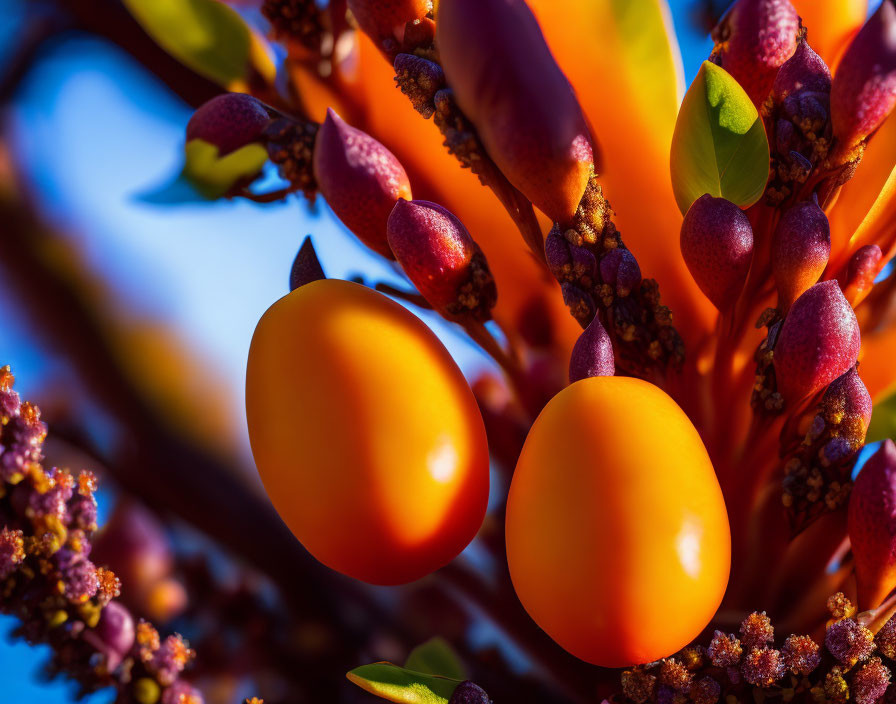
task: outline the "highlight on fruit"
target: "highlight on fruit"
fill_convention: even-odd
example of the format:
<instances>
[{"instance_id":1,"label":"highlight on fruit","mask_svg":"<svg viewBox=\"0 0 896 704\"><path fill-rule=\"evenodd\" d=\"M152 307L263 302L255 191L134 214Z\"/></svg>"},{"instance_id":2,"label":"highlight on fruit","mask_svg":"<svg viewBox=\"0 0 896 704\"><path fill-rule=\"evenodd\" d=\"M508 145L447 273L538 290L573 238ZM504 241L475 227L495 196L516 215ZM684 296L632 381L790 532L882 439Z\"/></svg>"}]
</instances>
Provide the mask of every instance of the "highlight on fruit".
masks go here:
<instances>
[{"instance_id":1,"label":"highlight on fruit","mask_svg":"<svg viewBox=\"0 0 896 704\"><path fill-rule=\"evenodd\" d=\"M86 696L122 704L389 702L404 704L886 704L896 700L896 141L896 4L893 0L628 0L127 0L49 1L12 43L10 68L0 73L0 102L11 107L0 148L0 351L12 364L0 367L0 622L49 675L39 683L0 646L0 701L9 681L16 701L65 701ZM114 46L192 111L178 123L177 176L129 206L152 213L155 243L138 228L131 244L81 239L82 220L44 211L54 194L27 116L45 72L23 79L73 28ZM157 305L190 324L186 342L149 312ZM141 152L141 128L127 126L133 154L115 154L123 166ZM162 249L172 262L201 251L189 265L151 269ZM107 282L98 269L105 256L116 265ZM224 359L237 362L237 372L219 374ZM103 140L116 138L110 109ZM190 220L190 241L174 225Z\"/></svg>"}]
</instances>

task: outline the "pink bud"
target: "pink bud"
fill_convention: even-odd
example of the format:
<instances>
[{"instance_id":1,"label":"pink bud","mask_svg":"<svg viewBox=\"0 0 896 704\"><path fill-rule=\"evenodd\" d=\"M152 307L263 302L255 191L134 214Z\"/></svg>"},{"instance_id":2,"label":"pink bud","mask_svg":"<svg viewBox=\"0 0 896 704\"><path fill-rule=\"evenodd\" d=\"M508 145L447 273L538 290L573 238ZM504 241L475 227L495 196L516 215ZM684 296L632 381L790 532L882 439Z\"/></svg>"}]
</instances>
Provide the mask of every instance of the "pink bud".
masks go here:
<instances>
[{"instance_id":1,"label":"pink bud","mask_svg":"<svg viewBox=\"0 0 896 704\"><path fill-rule=\"evenodd\" d=\"M771 89L778 69L793 55L796 48L800 24L799 16L789 0L738 0L713 31L713 37L718 44L712 58L737 80L757 107L761 106Z\"/></svg>"},{"instance_id":2,"label":"pink bud","mask_svg":"<svg viewBox=\"0 0 896 704\"><path fill-rule=\"evenodd\" d=\"M692 203L681 226L680 245L683 257L692 276L702 291L720 311L725 311L733 305L742 289L747 277L752 259L753 243L753 233L749 220L742 210L728 200L705 194Z\"/></svg>"},{"instance_id":3,"label":"pink bud","mask_svg":"<svg viewBox=\"0 0 896 704\"><path fill-rule=\"evenodd\" d=\"M361 30L369 36L379 48L391 54L390 48L399 44L403 39L406 24L422 20L432 9L432 0L347 0L347 5Z\"/></svg>"},{"instance_id":4,"label":"pink bud","mask_svg":"<svg viewBox=\"0 0 896 704\"><path fill-rule=\"evenodd\" d=\"M364 244L387 258L394 258L387 242L386 225L390 213L398 200L411 198L411 188L404 169L396 157L380 143L362 131L348 125L332 109L328 109L326 118L317 135L313 163L315 176L322 194L336 215Z\"/></svg>"},{"instance_id":5,"label":"pink bud","mask_svg":"<svg viewBox=\"0 0 896 704\"><path fill-rule=\"evenodd\" d=\"M218 147L219 155L224 155L260 139L264 127L271 121L268 113L262 103L250 95L239 93L228 93L214 97L198 108L188 122L186 130L186 140L201 139Z\"/></svg>"},{"instance_id":6,"label":"pink bud","mask_svg":"<svg viewBox=\"0 0 896 704\"><path fill-rule=\"evenodd\" d=\"M866 463L856 478L849 503L848 516L848 529L854 557L859 609L865 610L877 607L896 585L896 447L892 440L886 439L880 448Z\"/></svg>"},{"instance_id":7,"label":"pink bud","mask_svg":"<svg viewBox=\"0 0 896 704\"><path fill-rule=\"evenodd\" d=\"M816 284L803 293L793 305L784 321L774 349L773 359L778 389L788 403L793 404L823 388L855 364L860 348L860 334L856 316L834 279Z\"/></svg>"},{"instance_id":8,"label":"pink bud","mask_svg":"<svg viewBox=\"0 0 896 704\"><path fill-rule=\"evenodd\" d=\"M585 190L593 168L593 156L590 136L583 113L568 81L551 55L535 17L523 0L442 0L438 6L436 39L445 73L460 107L476 128L488 154L512 184L554 221L565 223L572 218Z\"/></svg>"},{"instance_id":9,"label":"pink bud","mask_svg":"<svg viewBox=\"0 0 896 704\"><path fill-rule=\"evenodd\" d=\"M778 306L782 313L786 312L797 298L818 280L827 265L831 246L830 229L827 217L815 201L806 201L797 204L787 210L781 218L774 232L772 243L772 265L778 293Z\"/></svg>"},{"instance_id":10,"label":"pink bud","mask_svg":"<svg viewBox=\"0 0 896 704\"><path fill-rule=\"evenodd\" d=\"M433 307L452 316L471 314L478 320L488 320L496 298L496 289L484 256L460 220L442 206L426 201L407 201L402 199L397 202L388 220L388 243L408 277L418 290Z\"/></svg>"},{"instance_id":11,"label":"pink bud","mask_svg":"<svg viewBox=\"0 0 896 704\"><path fill-rule=\"evenodd\" d=\"M80 636L105 658L105 666L108 671L114 671L129 652L135 640L135 628L133 618L128 610L117 601L111 601L103 609L98 622L95 628L85 630Z\"/></svg>"},{"instance_id":12,"label":"pink bud","mask_svg":"<svg viewBox=\"0 0 896 704\"><path fill-rule=\"evenodd\" d=\"M881 268L882 252L877 244L862 246L853 254L848 263L845 280L844 294L853 306L857 305L867 294L873 286L874 281Z\"/></svg>"},{"instance_id":13,"label":"pink bud","mask_svg":"<svg viewBox=\"0 0 896 704\"><path fill-rule=\"evenodd\" d=\"M570 383L586 378L597 376L613 376L615 372L614 353L610 337L596 316L576 341L572 351L569 368L569 377Z\"/></svg>"},{"instance_id":14,"label":"pink bud","mask_svg":"<svg viewBox=\"0 0 896 704\"><path fill-rule=\"evenodd\" d=\"M844 55L834 77L831 95L831 104L834 135L844 149L852 148L872 134L882 123L896 103L896 4L891 0L884 0L882 4L857 34Z\"/></svg>"},{"instance_id":15,"label":"pink bud","mask_svg":"<svg viewBox=\"0 0 896 704\"><path fill-rule=\"evenodd\" d=\"M822 411L829 421L840 426L840 435L846 436L858 445L864 442L865 434L871 419L872 403L871 398L855 367L853 367L833 381L824 392L821 403Z\"/></svg>"}]
</instances>

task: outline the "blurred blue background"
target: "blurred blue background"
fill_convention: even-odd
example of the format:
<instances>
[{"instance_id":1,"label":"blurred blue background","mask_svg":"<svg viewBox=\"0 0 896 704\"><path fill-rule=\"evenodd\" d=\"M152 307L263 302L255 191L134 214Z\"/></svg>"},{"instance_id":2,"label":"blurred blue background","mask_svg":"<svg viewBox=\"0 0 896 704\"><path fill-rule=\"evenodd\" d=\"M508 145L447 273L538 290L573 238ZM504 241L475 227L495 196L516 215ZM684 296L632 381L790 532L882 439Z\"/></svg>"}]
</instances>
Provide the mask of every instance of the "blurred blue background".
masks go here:
<instances>
[{"instance_id":1,"label":"blurred blue background","mask_svg":"<svg viewBox=\"0 0 896 704\"><path fill-rule=\"evenodd\" d=\"M388 281L393 272L356 245L321 201L315 209L295 197L286 203L263 206L247 203L155 205L143 197L173 177L179 168L184 127L192 111L122 51L89 38L72 37L60 43L31 71L17 96L10 117L18 162L25 165L40 206L77 244L88 266L102 273L125 299L126 306L146 317L168 322L189 344L193 352L226 387L227 411L248 460L243 423L243 375L250 338L259 317L272 302L286 293L289 265L303 237L311 232L327 274L344 277L360 272ZM68 683L37 684L38 673L47 653L6 639L14 621L0 616L0 704L27 702L38 704L71 701ZM26 399L40 382L66 375L6 299L0 273L0 363L11 363L19 380L17 387ZM697 27L694 0L670 0L688 84L713 45ZM469 375L489 364L483 355L431 315L427 318ZM0 66L21 25L25 2L0 0ZM87 701L102 702L110 698L100 693Z\"/></svg>"}]
</instances>

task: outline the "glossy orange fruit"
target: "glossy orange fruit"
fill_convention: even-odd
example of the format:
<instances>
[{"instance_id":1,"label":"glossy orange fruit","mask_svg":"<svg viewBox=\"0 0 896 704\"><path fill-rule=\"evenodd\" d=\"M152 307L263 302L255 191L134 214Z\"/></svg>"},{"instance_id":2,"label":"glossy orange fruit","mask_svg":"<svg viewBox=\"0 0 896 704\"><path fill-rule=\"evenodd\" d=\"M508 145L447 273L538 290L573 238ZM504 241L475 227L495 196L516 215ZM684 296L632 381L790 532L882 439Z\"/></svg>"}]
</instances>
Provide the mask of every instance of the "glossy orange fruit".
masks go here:
<instances>
[{"instance_id":1,"label":"glossy orange fruit","mask_svg":"<svg viewBox=\"0 0 896 704\"><path fill-rule=\"evenodd\" d=\"M548 403L530 430L513 477L507 505L506 530L508 564L516 592L529 614L556 642L577 657L597 665L615 667L646 663L673 654L699 634L717 610L727 585L730 563L730 532L723 497L712 466L699 435L681 409L663 391L644 381L620 377L593 377L571 384Z\"/></svg>"},{"instance_id":2,"label":"glossy orange fruit","mask_svg":"<svg viewBox=\"0 0 896 704\"><path fill-rule=\"evenodd\" d=\"M484 518L489 486L487 441L480 413L464 377L443 345L422 321L389 298L355 283L324 279L300 287L271 306L259 322L251 344L247 373L247 416L252 451L265 488L279 514L300 541L320 562L342 573L371 583L389 585L413 581L448 563L473 539Z\"/></svg>"}]
</instances>

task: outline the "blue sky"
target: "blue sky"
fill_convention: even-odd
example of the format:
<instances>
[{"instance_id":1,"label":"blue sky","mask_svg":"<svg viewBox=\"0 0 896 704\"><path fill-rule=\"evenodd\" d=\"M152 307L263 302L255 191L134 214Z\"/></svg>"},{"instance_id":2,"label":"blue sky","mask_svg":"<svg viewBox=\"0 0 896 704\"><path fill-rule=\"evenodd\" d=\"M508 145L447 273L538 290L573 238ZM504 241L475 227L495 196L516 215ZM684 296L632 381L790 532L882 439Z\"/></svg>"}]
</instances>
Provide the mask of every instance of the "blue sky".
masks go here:
<instances>
[{"instance_id":1,"label":"blue sky","mask_svg":"<svg viewBox=\"0 0 896 704\"><path fill-rule=\"evenodd\" d=\"M143 198L178 171L183 130L191 110L121 52L89 39L73 37L62 43L31 74L19 96L12 117L19 157L29 167L43 205L79 244L90 266L104 273L134 310L168 321L186 336L198 355L231 387L234 427L242 429L242 391L245 360L254 325L268 305L285 293L290 263L305 234L312 233L327 274L344 277L358 272L388 280L392 271L357 246L321 202L315 212L302 200L262 207L250 203L155 205ZM13 621L0 616L0 702L68 702L66 684L36 685L35 678L44 652L21 644L8 644L3 637ZM0 361L13 365L25 395L35 384L28 379L44 378L54 370L53 361L42 355L27 324L14 318L0 295ZM695 32L689 20L690 0L673 0L672 7L688 83L711 48L710 39ZM483 355L433 316L427 318L468 373L487 363ZM7 46L15 31L21 3L0 0L0 44ZM107 701L104 695L90 701Z\"/></svg>"}]
</instances>

